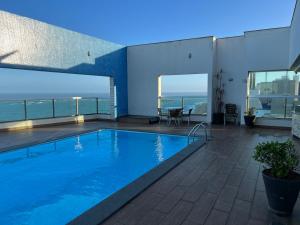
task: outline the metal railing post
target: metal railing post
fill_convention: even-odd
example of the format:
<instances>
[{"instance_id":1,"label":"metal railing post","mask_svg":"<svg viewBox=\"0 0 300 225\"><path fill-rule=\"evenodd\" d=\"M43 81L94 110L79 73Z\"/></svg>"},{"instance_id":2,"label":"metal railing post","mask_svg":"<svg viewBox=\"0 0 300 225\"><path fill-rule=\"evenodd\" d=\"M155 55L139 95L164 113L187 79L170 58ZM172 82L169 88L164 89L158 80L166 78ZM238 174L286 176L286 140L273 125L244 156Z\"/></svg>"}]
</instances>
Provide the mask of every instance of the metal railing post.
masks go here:
<instances>
[{"instance_id":1,"label":"metal railing post","mask_svg":"<svg viewBox=\"0 0 300 225\"><path fill-rule=\"evenodd\" d=\"M79 100L80 99L76 98L76 116L80 115L79 114Z\"/></svg>"},{"instance_id":2,"label":"metal railing post","mask_svg":"<svg viewBox=\"0 0 300 225\"><path fill-rule=\"evenodd\" d=\"M96 113L99 114L99 99L100 98L96 97L96 104L97 110L96 108Z\"/></svg>"},{"instance_id":3,"label":"metal railing post","mask_svg":"<svg viewBox=\"0 0 300 225\"><path fill-rule=\"evenodd\" d=\"M27 120L27 102L28 101L24 100L24 119Z\"/></svg>"},{"instance_id":4,"label":"metal railing post","mask_svg":"<svg viewBox=\"0 0 300 225\"><path fill-rule=\"evenodd\" d=\"M183 109L184 105L184 101L183 103L184 99L185 98L181 97L181 108Z\"/></svg>"},{"instance_id":5,"label":"metal railing post","mask_svg":"<svg viewBox=\"0 0 300 225\"><path fill-rule=\"evenodd\" d=\"M53 118L55 118L55 101L56 100L52 99L52 108Z\"/></svg>"}]
</instances>

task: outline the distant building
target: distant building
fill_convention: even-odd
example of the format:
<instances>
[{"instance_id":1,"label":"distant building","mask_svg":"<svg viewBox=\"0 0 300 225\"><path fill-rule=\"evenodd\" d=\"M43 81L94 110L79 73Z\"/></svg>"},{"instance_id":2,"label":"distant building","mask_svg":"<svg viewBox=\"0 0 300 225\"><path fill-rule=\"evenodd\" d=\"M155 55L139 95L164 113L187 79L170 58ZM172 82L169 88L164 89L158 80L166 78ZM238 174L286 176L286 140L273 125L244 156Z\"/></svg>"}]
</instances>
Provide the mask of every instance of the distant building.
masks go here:
<instances>
[{"instance_id":1,"label":"distant building","mask_svg":"<svg viewBox=\"0 0 300 225\"><path fill-rule=\"evenodd\" d=\"M270 82L261 82L257 84L256 89L257 90L256 92L260 95L298 95L299 93L299 76L294 76L292 81L287 76L283 76L281 79L277 79Z\"/></svg>"}]
</instances>

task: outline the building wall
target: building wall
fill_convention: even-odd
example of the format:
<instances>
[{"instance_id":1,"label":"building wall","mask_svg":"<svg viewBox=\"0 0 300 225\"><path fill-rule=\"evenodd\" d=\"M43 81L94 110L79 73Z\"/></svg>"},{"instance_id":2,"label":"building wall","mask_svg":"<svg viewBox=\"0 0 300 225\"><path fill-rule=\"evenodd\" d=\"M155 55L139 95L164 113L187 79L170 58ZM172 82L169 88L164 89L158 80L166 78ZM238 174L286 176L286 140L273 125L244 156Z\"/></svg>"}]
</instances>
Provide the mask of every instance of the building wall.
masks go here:
<instances>
[{"instance_id":1,"label":"building wall","mask_svg":"<svg viewBox=\"0 0 300 225\"><path fill-rule=\"evenodd\" d=\"M222 69L223 73L223 80L225 92L224 97L224 103L232 103L237 104L240 114L240 120L243 124L243 114L246 109L247 85L248 71L281 70L289 68L289 27L275 29L246 32L245 35L231 38L216 39L212 37L161 43L128 47L128 94L129 114L136 115L157 115L157 108L158 86L157 79L159 75L183 74L196 73L207 73L209 78L209 100L208 121L211 121L211 115L214 109L213 104L214 104L213 97L216 80L214 78L215 73ZM188 58L188 53L192 53L192 59Z\"/></svg>"},{"instance_id":2,"label":"building wall","mask_svg":"<svg viewBox=\"0 0 300 225\"><path fill-rule=\"evenodd\" d=\"M126 58L127 56L126 47L99 39L57 27L48 24L2 11L0 11L0 67L14 68L69 73L108 76L113 77L117 90L118 115L126 115L128 111L127 96L127 65Z\"/></svg>"},{"instance_id":3,"label":"building wall","mask_svg":"<svg viewBox=\"0 0 300 225\"><path fill-rule=\"evenodd\" d=\"M294 12L293 18L291 24L290 33L290 55L289 62L290 66L298 67L299 69L300 65L300 1L298 0L297 0ZM296 61L297 59L297 63Z\"/></svg>"},{"instance_id":4,"label":"building wall","mask_svg":"<svg viewBox=\"0 0 300 225\"><path fill-rule=\"evenodd\" d=\"M157 115L158 91L158 77L162 75L199 74L208 74L208 89L209 93L208 100L209 103L208 108L209 115L207 119L211 121L212 101L212 81L214 52L214 37L207 37L205 38L193 39L160 43L134 46L130 46L127 50L128 74L128 102L129 114L134 115L141 115L152 116ZM192 58L189 58L189 54L191 54Z\"/></svg>"},{"instance_id":5,"label":"building wall","mask_svg":"<svg viewBox=\"0 0 300 225\"><path fill-rule=\"evenodd\" d=\"M245 44L245 39L243 35L238 37L227 38L221 39L217 39L217 62L216 67L220 70L222 69L223 73L224 93L224 103L232 103L237 105L240 115L244 112L246 107L247 85L247 78L248 74L246 65L246 61L245 57L246 53ZM240 120L243 121L242 117Z\"/></svg>"},{"instance_id":6,"label":"building wall","mask_svg":"<svg viewBox=\"0 0 300 225\"><path fill-rule=\"evenodd\" d=\"M285 70L289 69L289 28L280 28L247 32L242 36L229 38L217 39L217 62L216 67L223 70L224 94L224 103L232 103L237 104L240 114L240 120L242 124L244 123L243 118L243 114L246 110L247 84L248 73L251 71L280 70Z\"/></svg>"},{"instance_id":7,"label":"building wall","mask_svg":"<svg viewBox=\"0 0 300 225\"><path fill-rule=\"evenodd\" d=\"M290 27L279 28L262 30L255 31L245 32L245 47L246 53L245 57L248 71L278 70L287 69L289 68L289 51L290 31Z\"/></svg>"}]
</instances>

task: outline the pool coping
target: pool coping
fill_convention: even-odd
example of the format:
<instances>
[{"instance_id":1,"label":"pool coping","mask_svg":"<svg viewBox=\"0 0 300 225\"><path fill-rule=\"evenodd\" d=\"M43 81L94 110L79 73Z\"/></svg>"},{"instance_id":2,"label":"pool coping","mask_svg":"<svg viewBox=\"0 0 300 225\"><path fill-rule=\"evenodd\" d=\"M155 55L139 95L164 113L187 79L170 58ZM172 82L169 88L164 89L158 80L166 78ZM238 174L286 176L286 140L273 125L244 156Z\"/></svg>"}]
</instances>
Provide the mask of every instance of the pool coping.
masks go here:
<instances>
[{"instance_id":1,"label":"pool coping","mask_svg":"<svg viewBox=\"0 0 300 225\"><path fill-rule=\"evenodd\" d=\"M204 146L205 142L204 140L200 140L190 144L174 155L157 166L146 173L107 198L100 203L91 208L80 215L68 223L70 225L97 225L103 222L124 206L130 201L136 197L144 191L151 185L178 165L203 146Z\"/></svg>"}]
</instances>

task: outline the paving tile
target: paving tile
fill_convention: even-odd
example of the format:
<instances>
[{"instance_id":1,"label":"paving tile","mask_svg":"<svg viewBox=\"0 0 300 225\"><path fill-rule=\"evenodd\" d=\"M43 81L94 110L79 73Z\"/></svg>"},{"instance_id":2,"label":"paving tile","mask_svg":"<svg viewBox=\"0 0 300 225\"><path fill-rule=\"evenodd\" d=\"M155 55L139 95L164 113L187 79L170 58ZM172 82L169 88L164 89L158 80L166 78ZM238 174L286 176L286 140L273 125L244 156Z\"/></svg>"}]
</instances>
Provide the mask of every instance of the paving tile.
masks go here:
<instances>
[{"instance_id":1,"label":"paving tile","mask_svg":"<svg viewBox=\"0 0 300 225\"><path fill-rule=\"evenodd\" d=\"M234 186L238 186L240 185L244 175L245 171L244 169L234 168L229 175L226 183L228 185Z\"/></svg>"},{"instance_id":2,"label":"paving tile","mask_svg":"<svg viewBox=\"0 0 300 225\"><path fill-rule=\"evenodd\" d=\"M213 210L209 216L206 222L205 221L205 225L225 225L228 217L228 214L224 212L216 210Z\"/></svg>"},{"instance_id":3,"label":"paving tile","mask_svg":"<svg viewBox=\"0 0 300 225\"><path fill-rule=\"evenodd\" d=\"M182 224L183 225L199 225L199 223L196 223L189 220L185 220Z\"/></svg>"},{"instance_id":4,"label":"paving tile","mask_svg":"<svg viewBox=\"0 0 300 225\"><path fill-rule=\"evenodd\" d=\"M226 162L224 163L223 164L218 172L219 175L229 175L234 167L234 163L233 163L226 159Z\"/></svg>"},{"instance_id":5,"label":"paving tile","mask_svg":"<svg viewBox=\"0 0 300 225\"><path fill-rule=\"evenodd\" d=\"M186 188L185 194L183 195L182 199L188 201L194 202L198 200L202 194L206 189L208 184L208 181L205 179L199 179L195 184L190 187Z\"/></svg>"},{"instance_id":6,"label":"paving tile","mask_svg":"<svg viewBox=\"0 0 300 225\"><path fill-rule=\"evenodd\" d=\"M121 223L120 222L109 219L107 220L106 221L101 224L103 225L125 225Z\"/></svg>"},{"instance_id":7,"label":"paving tile","mask_svg":"<svg viewBox=\"0 0 300 225\"><path fill-rule=\"evenodd\" d=\"M197 166L195 170L194 170L185 177L180 184L180 185L185 186L190 186L194 184L201 176L204 172L204 170L203 170L198 167Z\"/></svg>"},{"instance_id":8,"label":"paving tile","mask_svg":"<svg viewBox=\"0 0 300 225\"><path fill-rule=\"evenodd\" d=\"M154 208L157 210L164 213L168 213L177 203L182 197L183 196L185 192L183 189L184 188L177 187L173 190L168 194L164 197L164 199Z\"/></svg>"},{"instance_id":9,"label":"paving tile","mask_svg":"<svg viewBox=\"0 0 300 225\"><path fill-rule=\"evenodd\" d=\"M228 175L225 175L221 174L216 176L211 179L210 180L207 185L206 191L210 192L211 193L218 194L222 189L225 184L228 177Z\"/></svg>"},{"instance_id":10,"label":"paving tile","mask_svg":"<svg viewBox=\"0 0 300 225\"><path fill-rule=\"evenodd\" d=\"M248 221L247 225L267 225L266 222L257 220L252 220L252 219ZM272 225L271 223L270 225ZM276 225L275 223L274 225Z\"/></svg>"},{"instance_id":11,"label":"paving tile","mask_svg":"<svg viewBox=\"0 0 300 225\"><path fill-rule=\"evenodd\" d=\"M117 221L123 223L127 225L134 225L138 223L147 213L155 207L156 207L158 203L162 200L162 197L153 193L145 197L142 196L138 199L132 202L129 208L129 209L126 210L126 206L125 208L121 214L117 215Z\"/></svg>"},{"instance_id":12,"label":"paving tile","mask_svg":"<svg viewBox=\"0 0 300 225\"><path fill-rule=\"evenodd\" d=\"M221 192L214 207L216 209L223 211L230 212L231 209L235 198L237 194L238 190L238 188L236 187L227 185L227 186L224 187Z\"/></svg>"},{"instance_id":13,"label":"paving tile","mask_svg":"<svg viewBox=\"0 0 300 225\"><path fill-rule=\"evenodd\" d=\"M249 220L251 205L251 203L247 201L244 201L236 199L236 200L233 207L231 212L230 213L229 220L227 224L228 225L236 225L247 224L248 219Z\"/></svg>"},{"instance_id":14,"label":"paving tile","mask_svg":"<svg viewBox=\"0 0 300 225\"><path fill-rule=\"evenodd\" d=\"M256 182L255 180L243 179L243 180L239 189L238 195L237 198L241 200L252 201L254 196L255 190Z\"/></svg>"},{"instance_id":15,"label":"paving tile","mask_svg":"<svg viewBox=\"0 0 300 225\"><path fill-rule=\"evenodd\" d=\"M205 192L197 202L195 203L191 212L188 216L187 219L188 220L195 223L204 224L214 205L217 198L217 195Z\"/></svg>"},{"instance_id":16,"label":"paving tile","mask_svg":"<svg viewBox=\"0 0 300 225\"><path fill-rule=\"evenodd\" d=\"M192 208L193 204L188 202L182 201L180 201L165 218L161 221L160 225L179 225L184 221L186 217L190 212Z\"/></svg>"},{"instance_id":17,"label":"paving tile","mask_svg":"<svg viewBox=\"0 0 300 225\"><path fill-rule=\"evenodd\" d=\"M256 186L256 190L259 191L265 191L265 187L262 175L262 173L260 170L258 177L257 183Z\"/></svg>"},{"instance_id":18,"label":"paving tile","mask_svg":"<svg viewBox=\"0 0 300 225\"><path fill-rule=\"evenodd\" d=\"M253 203L253 206L251 210L251 219L262 221L266 221L264 222L270 221L272 217L271 213L268 208L267 198L265 192L256 191Z\"/></svg>"},{"instance_id":19,"label":"paving tile","mask_svg":"<svg viewBox=\"0 0 300 225\"><path fill-rule=\"evenodd\" d=\"M152 191L159 194L165 195L171 192L175 187L175 186L179 185L186 176L188 173L188 172L184 170L179 166L176 171L171 171L171 173L168 173L165 177L154 184L151 188Z\"/></svg>"},{"instance_id":20,"label":"paving tile","mask_svg":"<svg viewBox=\"0 0 300 225\"><path fill-rule=\"evenodd\" d=\"M249 163L249 164L246 170L245 177L245 178L249 179L256 180L259 172L259 165L256 163Z\"/></svg>"},{"instance_id":21,"label":"paving tile","mask_svg":"<svg viewBox=\"0 0 300 225\"><path fill-rule=\"evenodd\" d=\"M141 219L137 224L140 225L156 225L160 223L164 218L166 215L160 212L152 210L152 211L149 212L142 218Z\"/></svg>"}]
</instances>

